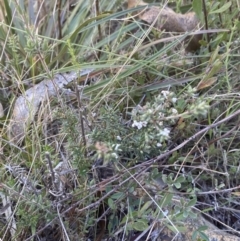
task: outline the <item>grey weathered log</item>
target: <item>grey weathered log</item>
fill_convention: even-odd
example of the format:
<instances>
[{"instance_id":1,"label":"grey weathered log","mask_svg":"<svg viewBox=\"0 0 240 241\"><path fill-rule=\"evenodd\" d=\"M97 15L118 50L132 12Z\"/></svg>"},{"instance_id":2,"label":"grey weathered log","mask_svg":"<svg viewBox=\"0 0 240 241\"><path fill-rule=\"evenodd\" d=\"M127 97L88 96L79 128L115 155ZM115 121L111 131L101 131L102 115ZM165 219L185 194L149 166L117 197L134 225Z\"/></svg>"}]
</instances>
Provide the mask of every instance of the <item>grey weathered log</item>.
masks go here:
<instances>
[{"instance_id":1,"label":"grey weathered log","mask_svg":"<svg viewBox=\"0 0 240 241\"><path fill-rule=\"evenodd\" d=\"M37 112L40 105L42 103L48 98L54 97L58 95L59 91L65 87L68 84L80 76L83 76L90 73L93 69L86 69L79 72L73 72L62 74L56 74L53 79L46 79L25 91L22 95L17 98L14 106L11 120L8 129L8 135L10 140L17 144L22 142L26 134L27 128L30 123L34 120L34 117Z\"/></svg>"}]
</instances>

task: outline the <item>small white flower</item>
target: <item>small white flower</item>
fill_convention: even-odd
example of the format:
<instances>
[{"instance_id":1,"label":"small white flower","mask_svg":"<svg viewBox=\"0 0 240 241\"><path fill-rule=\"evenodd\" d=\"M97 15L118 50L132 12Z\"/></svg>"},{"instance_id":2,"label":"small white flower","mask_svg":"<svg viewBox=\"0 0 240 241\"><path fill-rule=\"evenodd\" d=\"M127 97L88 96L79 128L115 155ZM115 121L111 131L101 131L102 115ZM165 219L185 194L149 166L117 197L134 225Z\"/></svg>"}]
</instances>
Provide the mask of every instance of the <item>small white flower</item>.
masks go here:
<instances>
[{"instance_id":1,"label":"small white flower","mask_svg":"<svg viewBox=\"0 0 240 241\"><path fill-rule=\"evenodd\" d=\"M116 144L114 148L114 150L117 150L115 151L119 150L120 144Z\"/></svg>"},{"instance_id":2,"label":"small white flower","mask_svg":"<svg viewBox=\"0 0 240 241\"><path fill-rule=\"evenodd\" d=\"M117 153L114 153L114 152L110 155L114 158L117 159L118 157Z\"/></svg>"},{"instance_id":3,"label":"small white flower","mask_svg":"<svg viewBox=\"0 0 240 241\"><path fill-rule=\"evenodd\" d=\"M163 118L165 116L164 113L160 112L159 113L159 118Z\"/></svg>"},{"instance_id":4,"label":"small white flower","mask_svg":"<svg viewBox=\"0 0 240 241\"><path fill-rule=\"evenodd\" d=\"M161 92L163 95L166 100L167 98L170 93L169 91L161 91Z\"/></svg>"},{"instance_id":5,"label":"small white flower","mask_svg":"<svg viewBox=\"0 0 240 241\"><path fill-rule=\"evenodd\" d=\"M174 114L178 114L178 111L174 108L172 108L172 113Z\"/></svg>"},{"instance_id":6,"label":"small white flower","mask_svg":"<svg viewBox=\"0 0 240 241\"><path fill-rule=\"evenodd\" d=\"M147 122L146 121L140 122L142 121L138 122L135 120L134 121L132 125L132 127L137 127L139 129L143 128L141 127L146 127L147 126Z\"/></svg>"},{"instance_id":7,"label":"small white flower","mask_svg":"<svg viewBox=\"0 0 240 241\"><path fill-rule=\"evenodd\" d=\"M161 143L157 143L157 147L161 147L163 145Z\"/></svg>"},{"instance_id":8,"label":"small white flower","mask_svg":"<svg viewBox=\"0 0 240 241\"><path fill-rule=\"evenodd\" d=\"M122 140L120 136L115 137L117 138L117 140L121 141Z\"/></svg>"},{"instance_id":9,"label":"small white flower","mask_svg":"<svg viewBox=\"0 0 240 241\"><path fill-rule=\"evenodd\" d=\"M164 136L168 138L169 136L170 130L166 128L164 128L164 129L160 131L160 135Z\"/></svg>"},{"instance_id":10,"label":"small white flower","mask_svg":"<svg viewBox=\"0 0 240 241\"><path fill-rule=\"evenodd\" d=\"M178 98L174 97L172 99L172 103L176 103L177 99Z\"/></svg>"},{"instance_id":11,"label":"small white flower","mask_svg":"<svg viewBox=\"0 0 240 241\"><path fill-rule=\"evenodd\" d=\"M146 112L149 116L150 115L154 112L153 109L149 108Z\"/></svg>"}]
</instances>

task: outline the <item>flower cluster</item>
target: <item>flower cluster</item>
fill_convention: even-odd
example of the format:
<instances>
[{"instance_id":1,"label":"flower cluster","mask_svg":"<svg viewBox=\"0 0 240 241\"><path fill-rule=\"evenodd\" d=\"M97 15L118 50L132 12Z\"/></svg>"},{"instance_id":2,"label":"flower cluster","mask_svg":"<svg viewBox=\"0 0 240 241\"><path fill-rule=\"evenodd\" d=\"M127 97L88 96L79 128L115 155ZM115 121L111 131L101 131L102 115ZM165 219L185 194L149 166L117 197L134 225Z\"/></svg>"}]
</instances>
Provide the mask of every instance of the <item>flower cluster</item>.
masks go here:
<instances>
[{"instance_id":1,"label":"flower cluster","mask_svg":"<svg viewBox=\"0 0 240 241\"><path fill-rule=\"evenodd\" d=\"M166 117L173 116L173 117L178 115L178 111L174 108L173 104L177 102L177 98L175 94L169 91L162 91L154 100L153 102L148 102L143 106L137 106L132 112L132 127L138 129L138 135L142 137L139 138L140 149L141 148L143 152L149 152L151 149L156 148L163 147L166 141L170 139L170 135L171 125L175 123L176 120L173 118L165 120Z\"/></svg>"},{"instance_id":2,"label":"flower cluster","mask_svg":"<svg viewBox=\"0 0 240 241\"><path fill-rule=\"evenodd\" d=\"M163 151L166 144L168 140L170 140L171 129L173 125L175 125L180 117L184 118L195 117L199 115L206 115L209 107L206 101L199 98L196 94L196 90L190 87L188 90L177 97L175 93L168 91L162 91L152 102L148 102L143 106L137 106L132 112L132 127L136 129L135 140L138 135L139 147L143 152L149 152L154 148L159 148Z\"/></svg>"}]
</instances>

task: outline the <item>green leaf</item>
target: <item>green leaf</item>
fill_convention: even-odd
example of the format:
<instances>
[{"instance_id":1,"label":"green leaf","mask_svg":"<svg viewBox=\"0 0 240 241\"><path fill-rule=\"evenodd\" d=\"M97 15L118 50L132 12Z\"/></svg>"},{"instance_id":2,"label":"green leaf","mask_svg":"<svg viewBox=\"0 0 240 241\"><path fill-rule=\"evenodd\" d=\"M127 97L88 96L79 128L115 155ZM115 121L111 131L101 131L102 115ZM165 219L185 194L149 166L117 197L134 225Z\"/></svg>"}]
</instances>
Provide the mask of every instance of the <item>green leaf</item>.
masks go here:
<instances>
[{"instance_id":1,"label":"green leaf","mask_svg":"<svg viewBox=\"0 0 240 241\"><path fill-rule=\"evenodd\" d=\"M163 182L166 183L167 183L167 175L165 174L163 174L162 177Z\"/></svg>"},{"instance_id":2,"label":"green leaf","mask_svg":"<svg viewBox=\"0 0 240 241\"><path fill-rule=\"evenodd\" d=\"M199 235L200 236L202 241L209 241L209 237L204 233L200 230L204 230L202 231L209 229L205 226L201 226L201 227L194 231L192 235L192 240L199 240L197 239Z\"/></svg>"},{"instance_id":3,"label":"green leaf","mask_svg":"<svg viewBox=\"0 0 240 241\"><path fill-rule=\"evenodd\" d=\"M192 199L187 203L186 207L191 207L195 205L197 201L197 200L198 199L194 198Z\"/></svg>"},{"instance_id":4,"label":"green leaf","mask_svg":"<svg viewBox=\"0 0 240 241\"><path fill-rule=\"evenodd\" d=\"M115 205L114 206L114 202L110 197L108 200L108 206L112 209L114 209Z\"/></svg>"},{"instance_id":5,"label":"green leaf","mask_svg":"<svg viewBox=\"0 0 240 241\"><path fill-rule=\"evenodd\" d=\"M183 213L182 213L184 218L187 218L189 215L189 210L184 210Z\"/></svg>"},{"instance_id":6,"label":"green leaf","mask_svg":"<svg viewBox=\"0 0 240 241\"><path fill-rule=\"evenodd\" d=\"M228 9L229 9L232 4L231 2L228 2L226 3L220 8L216 10L209 13L210 14L222 13L226 11Z\"/></svg>"},{"instance_id":7,"label":"green leaf","mask_svg":"<svg viewBox=\"0 0 240 241\"><path fill-rule=\"evenodd\" d=\"M134 227L132 228L138 231L144 231L148 228L148 224L147 220L146 220L140 219L142 220L137 220L139 221L134 222L132 226Z\"/></svg>"},{"instance_id":8,"label":"green leaf","mask_svg":"<svg viewBox=\"0 0 240 241\"><path fill-rule=\"evenodd\" d=\"M178 221L182 221L186 219L186 213L185 213L182 211L178 213L175 217L176 220Z\"/></svg>"},{"instance_id":9,"label":"green leaf","mask_svg":"<svg viewBox=\"0 0 240 241\"><path fill-rule=\"evenodd\" d=\"M218 46L217 46L213 53L211 54L210 61L209 59L210 64L213 64L215 60L217 60L219 57L219 51L220 47Z\"/></svg>"},{"instance_id":10,"label":"green leaf","mask_svg":"<svg viewBox=\"0 0 240 241\"><path fill-rule=\"evenodd\" d=\"M176 183L177 182L181 183L185 181L185 177L184 176L180 176L176 179Z\"/></svg>"},{"instance_id":11,"label":"green leaf","mask_svg":"<svg viewBox=\"0 0 240 241\"><path fill-rule=\"evenodd\" d=\"M200 232L205 231L208 229L208 226L204 225L200 227L196 230Z\"/></svg>"},{"instance_id":12,"label":"green leaf","mask_svg":"<svg viewBox=\"0 0 240 241\"><path fill-rule=\"evenodd\" d=\"M196 229L192 234L192 240L196 240L198 232Z\"/></svg>"},{"instance_id":13,"label":"green leaf","mask_svg":"<svg viewBox=\"0 0 240 241\"><path fill-rule=\"evenodd\" d=\"M151 205L153 201L147 201L143 206L139 212L138 211L138 216L142 216Z\"/></svg>"},{"instance_id":14,"label":"green leaf","mask_svg":"<svg viewBox=\"0 0 240 241\"><path fill-rule=\"evenodd\" d=\"M174 227L168 224L165 225L169 228L169 229L175 233L177 233L182 232L182 233L186 232L187 228L183 226L182 227L180 226L174 226Z\"/></svg>"},{"instance_id":15,"label":"green leaf","mask_svg":"<svg viewBox=\"0 0 240 241\"><path fill-rule=\"evenodd\" d=\"M181 188L181 183L177 182L175 183L174 184L174 185L177 189Z\"/></svg>"},{"instance_id":16,"label":"green leaf","mask_svg":"<svg viewBox=\"0 0 240 241\"><path fill-rule=\"evenodd\" d=\"M209 241L209 237L204 233L203 232L199 232L199 234L203 241Z\"/></svg>"},{"instance_id":17,"label":"green leaf","mask_svg":"<svg viewBox=\"0 0 240 241\"><path fill-rule=\"evenodd\" d=\"M162 199L161 200L160 204L159 205L161 208L166 206L170 204L172 200L173 196L173 194L171 193L166 193Z\"/></svg>"},{"instance_id":18,"label":"green leaf","mask_svg":"<svg viewBox=\"0 0 240 241\"><path fill-rule=\"evenodd\" d=\"M4 4L5 8L7 14L4 16L5 18L6 23L10 26L10 24L13 28L14 26L14 24L12 22L12 12L10 7L9 2L8 0L4 0ZM15 31L12 27L11 29L11 30L14 35Z\"/></svg>"},{"instance_id":19,"label":"green leaf","mask_svg":"<svg viewBox=\"0 0 240 241\"><path fill-rule=\"evenodd\" d=\"M117 200L123 197L124 195L124 193L120 192L116 193L111 196L112 199Z\"/></svg>"},{"instance_id":20,"label":"green leaf","mask_svg":"<svg viewBox=\"0 0 240 241\"><path fill-rule=\"evenodd\" d=\"M209 79L209 78L213 77L213 75L218 73L221 69L223 65L222 61L218 59L210 66L210 67L207 74L205 75L207 76L204 76L203 80Z\"/></svg>"},{"instance_id":21,"label":"green leaf","mask_svg":"<svg viewBox=\"0 0 240 241\"><path fill-rule=\"evenodd\" d=\"M201 20L202 12L202 1L200 0L193 0L192 6L194 11Z\"/></svg>"}]
</instances>

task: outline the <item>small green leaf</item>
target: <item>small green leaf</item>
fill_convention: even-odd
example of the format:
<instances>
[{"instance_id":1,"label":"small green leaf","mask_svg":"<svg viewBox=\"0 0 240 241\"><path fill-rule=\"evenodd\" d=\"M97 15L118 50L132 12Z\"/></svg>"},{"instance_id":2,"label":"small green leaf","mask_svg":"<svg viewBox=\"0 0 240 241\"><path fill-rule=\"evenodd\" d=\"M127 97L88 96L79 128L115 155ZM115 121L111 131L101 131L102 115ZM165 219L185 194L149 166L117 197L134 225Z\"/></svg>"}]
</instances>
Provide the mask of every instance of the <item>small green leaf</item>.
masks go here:
<instances>
[{"instance_id":1,"label":"small green leaf","mask_svg":"<svg viewBox=\"0 0 240 241\"><path fill-rule=\"evenodd\" d=\"M194 198L192 199L187 203L186 207L191 207L195 205L197 201L197 200L198 199Z\"/></svg>"},{"instance_id":2,"label":"small green leaf","mask_svg":"<svg viewBox=\"0 0 240 241\"><path fill-rule=\"evenodd\" d=\"M185 177L184 176L180 176L176 179L176 183L177 182L181 183L185 181Z\"/></svg>"},{"instance_id":3,"label":"small green leaf","mask_svg":"<svg viewBox=\"0 0 240 241\"><path fill-rule=\"evenodd\" d=\"M166 206L170 204L172 200L173 196L173 194L171 193L166 193L162 199L161 200L160 204L159 205L161 208Z\"/></svg>"},{"instance_id":4,"label":"small green leaf","mask_svg":"<svg viewBox=\"0 0 240 241\"><path fill-rule=\"evenodd\" d=\"M108 200L108 206L112 209L114 209L114 205L115 207L114 202L110 197Z\"/></svg>"},{"instance_id":5,"label":"small green leaf","mask_svg":"<svg viewBox=\"0 0 240 241\"><path fill-rule=\"evenodd\" d=\"M153 201L147 201L143 206L139 212L138 211L138 216L142 216L150 206L151 205Z\"/></svg>"},{"instance_id":6,"label":"small green leaf","mask_svg":"<svg viewBox=\"0 0 240 241\"><path fill-rule=\"evenodd\" d=\"M193 0L192 6L195 13L196 13L199 18L201 18L202 14L202 1L200 0Z\"/></svg>"},{"instance_id":7,"label":"small green leaf","mask_svg":"<svg viewBox=\"0 0 240 241\"><path fill-rule=\"evenodd\" d=\"M163 174L162 177L163 182L166 183L167 183L167 175L165 174Z\"/></svg>"},{"instance_id":8,"label":"small green leaf","mask_svg":"<svg viewBox=\"0 0 240 241\"><path fill-rule=\"evenodd\" d=\"M139 220L133 223L132 227L134 227L132 228L138 231L144 231L148 228L148 224L147 220L140 219L142 220Z\"/></svg>"},{"instance_id":9,"label":"small green leaf","mask_svg":"<svg viewBox=\"0 0 240 241\"><path fill-rule=\"evenodd\" d=\"M174 184L174 185L177 189L181 188L181 183L177 182L175 183Z\"/></svg>"},{"instance_id":10,"label":"small green leaf","mask_svg":"<svg viewBox=\"0 0 240 241\"><path fill-rule=\"evenodd\" d=\"M192 240L196 240L198 232L196 229L192 234Z\"/></svg>"},{"instance_id":11,"label":"small green leaf","mask_svg":"<svg viewBox=\"0 0 240 241\"><path fill-rule=\"evenodd\" d=\"M214 64L214 61L218 59L219 55L219 51L220 47L218 45L212 54L209 61L211 65L213 62Z\"/></svg>"},{"instance_id":12,"label":"small green leaf","mask_svg":"<svg viewBox=\"0 0 240 241\"><path fill-rule=\"evenodd\" d=\"M203 232L199 232L199 235L203 241L209 241L209 237L204 233Z\"/></svg>"},{"instance_id":13,"label":"small green leaf","mask_svg":"<svg viewBox=\"0 0 240 241\"><path fill-rule=\"evenodd\" d=\"M182 211L184 212L182 213L184 218L187 218L189 215L189 211L188 210L184 210L186 211Z\"/></svg>"},{"instance_id":14,"label":"small green leaf","mask_svg":"<svg viewBox=\"0 0 240 241\"><path fill-rule=\"evenodd\" d=\"M112 199L117 200L118 200L124 196L124 193L120 192L116 193L111 196Z\"/></svg>"},{"instance_id":15,"label":"small green leaf","mask_svg":"<svg viewBox=\"0 0 240 241\"><path fill-rule=\"evenodd\" d=\"M208 226L204 225L200 227L196 230L200 232L205 231L208 229Z\"/></svg>"},{"instance_id":16,"label":"small green leaf","mask_svg":"<svg viewBox=\"0 0 240 241\"><path fill-rule=\"evenodd\" d=\"M178 213L175 217L176 220L178 221L182 220L181 221L186 219L186 217L183 211L182 211Z\"/></svg>"},{"instance_id":17,"label":"small green leaf","mask_svg":"<svg viewBox=\"0 0 240 241\"><path fill-rule=\"evenodd\" d=\"M191 219L197 219L198 217L199 216L195 213L191 211L190 210L189 216L191 216Z\"/></svg>"},{"instance_id":18,"label":"small green leaf","mask_svg":"<svg viewBox=\"0 0 240 241\"><path fill-rule=\"evenodd\" d=\"M125 217L121 220L120 224L125 224L127 221L129 217L128 216L127 214L126 216L123 216Z\"/></svg>"},{"instance_id":19,"label":"small green leaf","mask_svg":"<svg viewBox=\"0 0 240 241\"><path fill-rule=\"evenodd\" d=\"M169 229L175 233L179 233L179 232L183 233L186 232L187 228L186 230L186 227L182 226L183 227L178 226L174 226L174 227L170 225L166 224L166 225Z\"/></svg>"},{"instance_id":20,"label":"small green leaf","mask_svg":"<svg viewBox=\"0 0 240 241\"><path fill-rule=\"evenodd\" d=\"M222 7L216 10L209 13L210 14L222 13L226 11L228 9L229 9L232 4L231 1L226 3L225 3Z\"/></svg>"},{"instance_id":21,"label":"small green leaf","mask_svg":"<svg viewBox=\"0 0 240 241\"><path fill-rule=\"evenodd\" d=\"M222 61L221 62L218 58L212 65L210 68L209 72L208 72L204 78L205 79L213 77L213 75L219 72L222 67L223 64Z\"/></svg>"}]
</instances>

